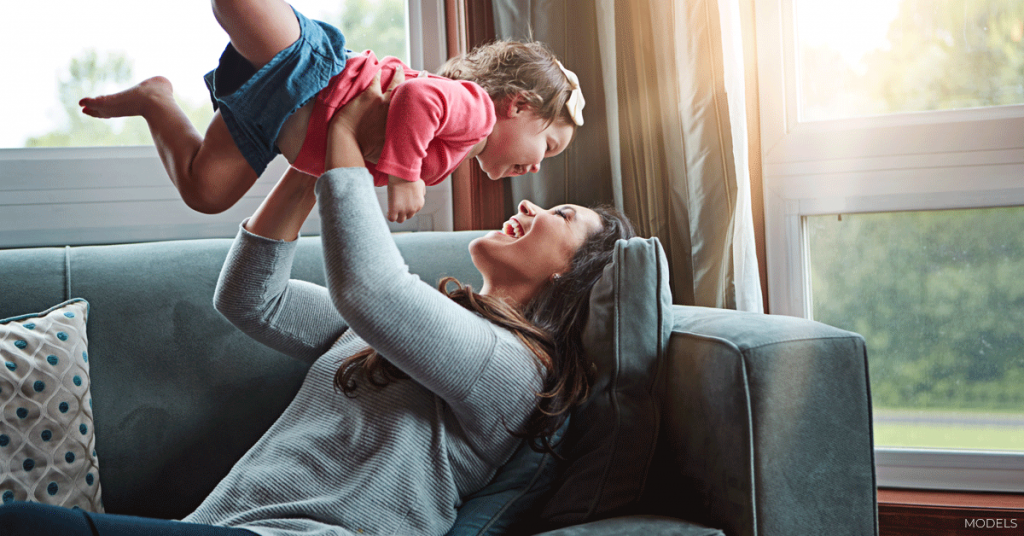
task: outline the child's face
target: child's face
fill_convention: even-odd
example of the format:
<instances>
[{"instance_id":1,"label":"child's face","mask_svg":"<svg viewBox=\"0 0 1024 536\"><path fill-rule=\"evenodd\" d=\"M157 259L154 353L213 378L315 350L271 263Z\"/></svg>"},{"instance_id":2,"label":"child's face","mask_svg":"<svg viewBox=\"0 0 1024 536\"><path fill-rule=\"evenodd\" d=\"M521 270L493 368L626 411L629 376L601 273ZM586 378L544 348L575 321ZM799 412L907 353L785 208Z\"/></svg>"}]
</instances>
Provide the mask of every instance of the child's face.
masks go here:
<instances>
[{"instance_id":1,"label":"child's face","mask_svg":"<svg viewBox=\"0 0 1024 536\"><path fill-rule=\"evenodd\" d=\"M514 100L505 114L500 114L483 150L476 156L482 169L492 180L536 172L540 169L541 160L561 153L571 141L574 133L573 127L557 121L547 124L546 120L538 116L531 107L521 105Z\"/></svg>"}]
</instances>

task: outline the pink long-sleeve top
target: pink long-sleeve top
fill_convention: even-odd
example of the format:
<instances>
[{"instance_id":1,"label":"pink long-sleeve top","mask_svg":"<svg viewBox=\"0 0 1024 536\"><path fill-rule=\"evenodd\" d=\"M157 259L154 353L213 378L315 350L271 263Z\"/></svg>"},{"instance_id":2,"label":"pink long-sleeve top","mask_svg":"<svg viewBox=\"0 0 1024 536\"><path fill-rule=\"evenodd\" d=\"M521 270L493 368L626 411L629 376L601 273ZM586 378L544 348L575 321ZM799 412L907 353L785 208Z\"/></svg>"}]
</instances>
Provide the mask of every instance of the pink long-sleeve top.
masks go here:
<instances>
[{"instance_id":1,"label":"pink long-sleeve top","mask_svg":"<svg viewBox=\"0 0 1024 536\"><path fill-rule=\"evenodd\" d=\"M428 186L442 181L465 159L472 147L487 137L493 128L496 118L493 102L484 89L472 81L454 80L413 70L396 58L388 56L380 60L369 50L349 59L344 70L333 78L316 97L303 145L292 166L310 175L319 176L324 172L328 125L335 112L368 87L377 71L381 72L381 86L387 88L398 67L404 69L406 80L394 90L389 108L384 144L377 163L365 162L377 186L386 186L390 174L409 181L423 180Z\"/></svg>"}]
</instances>

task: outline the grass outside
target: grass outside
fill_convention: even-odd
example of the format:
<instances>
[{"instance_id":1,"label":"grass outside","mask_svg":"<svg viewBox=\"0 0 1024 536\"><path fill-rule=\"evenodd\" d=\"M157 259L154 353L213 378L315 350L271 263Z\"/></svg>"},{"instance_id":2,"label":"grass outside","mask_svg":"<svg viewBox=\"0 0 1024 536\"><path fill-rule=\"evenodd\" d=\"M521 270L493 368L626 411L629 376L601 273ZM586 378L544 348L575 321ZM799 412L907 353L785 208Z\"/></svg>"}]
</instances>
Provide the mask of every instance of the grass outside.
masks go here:
<instances>
[{"instance_id":1,"label":"grass outside","mask_svg":"<svg viewBox=\"0 0 1024 536\"><path fill-rule=\"evenodd\" d=\"M973 412L887 410L875 408L874 441L877 447L916 447L923 448L1000 450L1024 452L1024 413L989 413Z\"/></svg>"}]
</instances>

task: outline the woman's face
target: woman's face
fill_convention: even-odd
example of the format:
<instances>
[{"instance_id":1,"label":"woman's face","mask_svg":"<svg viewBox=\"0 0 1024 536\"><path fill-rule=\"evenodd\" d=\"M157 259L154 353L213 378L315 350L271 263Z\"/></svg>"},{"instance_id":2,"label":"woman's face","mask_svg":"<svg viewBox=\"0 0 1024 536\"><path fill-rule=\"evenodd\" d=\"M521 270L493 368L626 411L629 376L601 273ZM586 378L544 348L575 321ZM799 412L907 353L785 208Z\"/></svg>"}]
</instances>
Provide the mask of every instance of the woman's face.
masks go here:
<instances>
[{"instance_id":1,"label":"woman's face","mask_svg":"<svg viewBox=\"0 0 1024 536\"><path fill-rule=\"evenodd\" d=\"M523 303L534 296L555 274L561 274L569 269L571 260L575 253L590 235L601 230L602 224L600 216L593 210L575 205L561 205L545 210L525 200L520 203L518 213L504 223L502 231L493 231L471 243L470 252L474 263L484 276L484 287L481 291L488 294L498 289Z\"/></svg>"}]
</instances>

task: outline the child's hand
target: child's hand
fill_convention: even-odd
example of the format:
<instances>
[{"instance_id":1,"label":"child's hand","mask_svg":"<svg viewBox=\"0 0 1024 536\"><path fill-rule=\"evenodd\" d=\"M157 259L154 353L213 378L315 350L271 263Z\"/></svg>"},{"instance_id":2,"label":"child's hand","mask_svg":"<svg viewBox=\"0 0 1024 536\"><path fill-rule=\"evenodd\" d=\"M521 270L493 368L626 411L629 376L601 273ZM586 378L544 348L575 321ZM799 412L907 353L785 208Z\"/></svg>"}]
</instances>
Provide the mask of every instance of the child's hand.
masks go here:
<instances>
[{"instance_id":1,"label":"child's hand","mask_svg":"<svg viewBox=\"0 0 1024 536\"><path fill-rule=\"evenodd\" d=\"M425 201L425 184L422 180L408 181L391 175L387 186L388 194L388 220L394 222L401 223L410 218L423 208Z\"/></svg>"}]
</instances>

